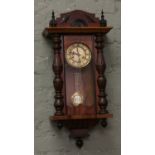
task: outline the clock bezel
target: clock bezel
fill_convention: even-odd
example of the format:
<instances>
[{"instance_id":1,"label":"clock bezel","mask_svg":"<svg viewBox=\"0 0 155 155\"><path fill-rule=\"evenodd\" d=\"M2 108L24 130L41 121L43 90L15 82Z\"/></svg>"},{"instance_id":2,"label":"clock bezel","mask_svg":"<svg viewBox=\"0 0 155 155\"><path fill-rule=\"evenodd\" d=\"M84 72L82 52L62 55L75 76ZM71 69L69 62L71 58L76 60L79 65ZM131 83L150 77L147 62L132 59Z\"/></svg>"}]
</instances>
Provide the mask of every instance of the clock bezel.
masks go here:
<instances>
[{"instance_id":1,"label":"clock bezel","mask_svg":"<svg viewBox=\"0 0 155 155\"><path fill-rule=\"evenodd\" d=\"M66 48L65 55L65 59L68 65L70 65L72 67L77 68L77 69L86 67L91 61L92 59L92 51L91 50L85 43L81 42L75 42L71 44ZM89 60L87 61L88 62L83 65L79 65L81 66L74 65L71 63L70 62L68 58L67 57L67 53L68 49L77 44L78 44L79 44L86 47L89 52Z\"/></svg>"}]
</instances>

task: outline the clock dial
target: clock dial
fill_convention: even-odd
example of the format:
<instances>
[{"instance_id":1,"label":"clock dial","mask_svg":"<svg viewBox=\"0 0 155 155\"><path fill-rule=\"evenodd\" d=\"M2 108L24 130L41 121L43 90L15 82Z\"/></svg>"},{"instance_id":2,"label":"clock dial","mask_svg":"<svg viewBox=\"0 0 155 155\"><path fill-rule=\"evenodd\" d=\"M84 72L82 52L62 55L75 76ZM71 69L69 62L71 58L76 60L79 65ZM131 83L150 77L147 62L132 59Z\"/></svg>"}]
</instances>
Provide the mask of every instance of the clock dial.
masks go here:
<instances>
[{"instance_id":1,"label":"clock dial","mask_svg":"<svg viewBox=\"0 0 155 155\"><path fill-rule=\"evenodd\" d=\"M91 60L91 52L89 48L85 45L81 43L75 43L73 44L68 47L65 55L67 63L73 67L77 68L81 68L87 66Z\"/></svg>"}]
</instances>

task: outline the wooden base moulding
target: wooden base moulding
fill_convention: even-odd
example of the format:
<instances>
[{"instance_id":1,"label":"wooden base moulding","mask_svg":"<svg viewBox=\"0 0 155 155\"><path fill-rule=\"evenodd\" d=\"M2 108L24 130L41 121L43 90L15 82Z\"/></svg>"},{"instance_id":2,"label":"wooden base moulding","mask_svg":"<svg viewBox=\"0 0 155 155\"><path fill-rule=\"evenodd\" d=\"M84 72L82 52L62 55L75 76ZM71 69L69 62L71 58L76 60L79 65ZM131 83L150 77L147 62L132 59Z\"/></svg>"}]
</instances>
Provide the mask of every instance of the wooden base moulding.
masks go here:
<instances>
[{"instance_id":1,"label":"wooden base moulding","mask_svg":"<svg viewBox=\"0 0 155 155\"><path fill-rule=\"evenodd\" d=\"M80 116L82 115L78 115L66 116L67 115L63 116L50 116L50 120L54 121L58 121L61 120L59 121L72 120L76 120L91 119L102 119L107 118L111 118L114 116L111 114L99 114L95 115L84 115Z\"/></svg>"}]
</instances>

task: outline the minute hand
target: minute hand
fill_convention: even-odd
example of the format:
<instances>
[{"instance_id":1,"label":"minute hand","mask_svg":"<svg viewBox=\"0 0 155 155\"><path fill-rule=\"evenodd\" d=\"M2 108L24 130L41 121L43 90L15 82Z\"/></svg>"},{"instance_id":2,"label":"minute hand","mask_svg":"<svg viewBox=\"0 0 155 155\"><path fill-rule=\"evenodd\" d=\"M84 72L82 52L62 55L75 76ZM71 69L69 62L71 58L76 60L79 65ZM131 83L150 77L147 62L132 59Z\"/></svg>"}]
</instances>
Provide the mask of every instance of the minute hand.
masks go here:
<instances>
[{"instance_id":1,"label":"minute hand","mask_svg":"<svg viewBox=\"0 0 155 155\"><path fill-rule=\"evenodd\" d=\"M79 51L77 47L77 55L80 56L82 55L80 54Z\"/></svg>"},{"instance_id":2,"label":"minute hand","mask_svg":"<svg viewBox=\"0 0 155 155\"><path fill-rule=\"evenodd\" d=\"M80 64L81 62L81 58L80 60L81 56L81 53L80 55L79 51L77 47L77 53L79 60L78 60Z\"/></svg>"}]
</instances>

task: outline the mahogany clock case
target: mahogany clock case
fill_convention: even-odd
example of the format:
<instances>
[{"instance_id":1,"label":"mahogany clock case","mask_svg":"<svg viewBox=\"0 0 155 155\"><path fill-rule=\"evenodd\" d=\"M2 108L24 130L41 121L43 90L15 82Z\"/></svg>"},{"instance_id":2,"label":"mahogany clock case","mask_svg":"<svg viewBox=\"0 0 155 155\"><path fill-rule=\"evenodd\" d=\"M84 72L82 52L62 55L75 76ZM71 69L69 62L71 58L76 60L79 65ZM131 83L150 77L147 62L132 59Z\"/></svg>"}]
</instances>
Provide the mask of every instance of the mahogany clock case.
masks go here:
<instances>
[{"instance_id":1,"label":"mahogany clock case","mask_svg":"<svg viewBox=\"0 0 155 155\"><path fill-rule=\"evenodd\" d=\"M53 67L53 71L55 75L53 82L55 90L55 99L54 106L56 111L54 115L50 117L50 120L56 122L59 128L66 126L70 131L70 137L76 138L76 143L78 147L81 147L83 144L82 138L88 136L88 130L96 125L100 120L102 126L105 127L107 126L107 118L111 118L112 114L109 113L107 109L108 102L106 98L106 94L105 90L106 84L106 78L104 74L106 66L103 53L104 41L104 36L113 28L109 26L104 18L103 11L101 13L101 19L96 18L94 14L79 10L75 10L67 13L62 14L59 18L55 19L54 12L52 12L52 18L49 23L49 27L45 28L43 32L43 36L48 39L52 39L53 48L54 50ZM90 49L91 53L91 59L87 66L80 68L76 68L68 64L65 58L66 51L69 46L76 43L80 43L86 45ZM72 105L71 97L75 91L75 78L74 76L77 71L80 72L82 81L80 84L82 88L83 94L85 97L84 103L77 106Z\"/></svg>"}]
</instances>

